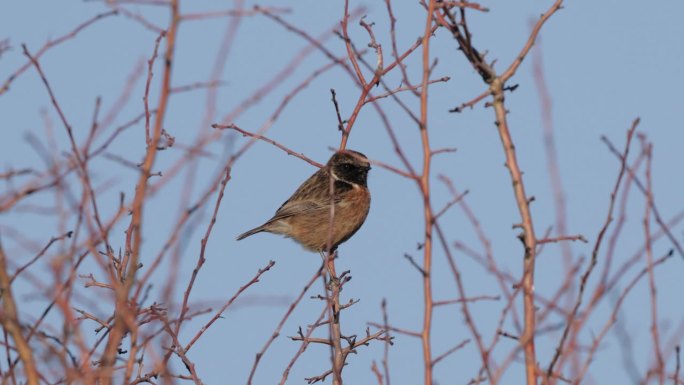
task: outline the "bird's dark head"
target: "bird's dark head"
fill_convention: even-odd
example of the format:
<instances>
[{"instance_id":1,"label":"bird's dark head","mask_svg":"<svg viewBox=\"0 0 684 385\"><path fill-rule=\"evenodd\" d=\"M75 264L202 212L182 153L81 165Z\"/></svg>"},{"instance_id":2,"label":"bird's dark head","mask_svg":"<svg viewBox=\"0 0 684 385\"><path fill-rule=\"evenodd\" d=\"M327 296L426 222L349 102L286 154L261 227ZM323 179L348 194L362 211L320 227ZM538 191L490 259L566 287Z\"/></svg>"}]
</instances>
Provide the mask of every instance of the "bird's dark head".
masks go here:
<instances>
[{"instance_id":1,"label":"bird's dark head","mask_svg":"<svg viewBox=\"0 0 684 385\"><path fill-rule=\"evenodd\" d=\"M336 179L353 184L360 185L366 187L368 171L371 169L370 164L366 156L362 153L351 150L343 150L335 153L328 162L331 172Z\"/></svg>"}]
</instances>

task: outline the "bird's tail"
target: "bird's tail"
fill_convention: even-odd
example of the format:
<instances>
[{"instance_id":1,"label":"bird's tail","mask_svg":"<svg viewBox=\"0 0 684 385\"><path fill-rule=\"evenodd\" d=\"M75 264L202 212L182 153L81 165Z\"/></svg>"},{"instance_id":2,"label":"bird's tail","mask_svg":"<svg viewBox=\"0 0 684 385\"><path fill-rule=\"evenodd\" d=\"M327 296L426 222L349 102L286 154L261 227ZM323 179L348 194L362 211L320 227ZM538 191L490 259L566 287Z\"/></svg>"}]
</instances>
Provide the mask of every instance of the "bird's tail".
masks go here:
<instances>
[{"instance_id":1,"label":"bird's tail","mask_svg":"<svg viewBox=\"0 0 684 385\"><path fill-rule=\"evenodd\" d=\"M259 227L252 229L244 233L240 234L237 238L238 241L255 234L260 232L264 231L264 230L263 226L259 226Z\"/></svg>"}]
</instances>

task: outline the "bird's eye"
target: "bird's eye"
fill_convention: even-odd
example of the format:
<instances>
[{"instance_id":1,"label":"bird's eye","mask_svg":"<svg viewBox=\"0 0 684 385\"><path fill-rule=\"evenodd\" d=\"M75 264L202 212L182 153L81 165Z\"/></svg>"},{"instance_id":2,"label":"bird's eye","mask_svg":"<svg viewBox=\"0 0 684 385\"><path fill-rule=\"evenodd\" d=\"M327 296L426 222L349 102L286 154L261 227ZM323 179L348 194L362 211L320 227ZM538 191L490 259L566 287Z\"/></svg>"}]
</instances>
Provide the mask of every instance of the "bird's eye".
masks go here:
<instances>
[{"instance_id":1,"label":"bird's eye","mask_svg":"<svg viewBox=\"0 0 684 385\"><path fill-rule=\"evenodd\" d=\"M352 169L353 168L351 164L343 164L342 166L344 170L348 171Z\"/></svg>"}]
</instances>

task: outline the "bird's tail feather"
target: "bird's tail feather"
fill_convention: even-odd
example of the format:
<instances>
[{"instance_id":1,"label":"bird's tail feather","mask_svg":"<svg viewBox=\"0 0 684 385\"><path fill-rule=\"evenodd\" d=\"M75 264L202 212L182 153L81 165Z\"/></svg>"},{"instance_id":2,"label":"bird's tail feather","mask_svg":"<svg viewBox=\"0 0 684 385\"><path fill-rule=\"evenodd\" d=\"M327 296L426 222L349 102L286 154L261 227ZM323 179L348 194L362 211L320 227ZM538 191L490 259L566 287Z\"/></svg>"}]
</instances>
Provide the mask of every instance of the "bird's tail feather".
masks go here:
<instances>
[{"instance_id":1,"label":"bird's tail feather","mask_svg":"<svg viewBox=\"0 0 684 385\"><path fill-rule=\"evenodd\" d=\"M237 238L238 241L255 234L260 232L264 231L264 230L263 226L259 226L259 227L252 229L244 233L240 234Z\"/></svg>"}]
</instances>

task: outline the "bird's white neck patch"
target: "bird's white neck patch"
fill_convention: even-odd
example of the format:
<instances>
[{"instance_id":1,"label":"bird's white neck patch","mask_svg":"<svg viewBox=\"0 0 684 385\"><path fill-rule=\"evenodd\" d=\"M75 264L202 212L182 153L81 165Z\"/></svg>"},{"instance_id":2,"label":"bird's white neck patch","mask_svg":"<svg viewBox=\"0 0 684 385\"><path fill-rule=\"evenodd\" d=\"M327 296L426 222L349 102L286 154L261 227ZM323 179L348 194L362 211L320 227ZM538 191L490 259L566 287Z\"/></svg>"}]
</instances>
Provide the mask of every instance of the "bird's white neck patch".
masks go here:
<instances>
[{"instance_id":1,"label":"bird's white neck patch","mask_svg":"<svg viewBox=\"0 0 684 385\"><path fill-rule=\"evenodd\" d=\"M350 185L355 189L357 189L361 187L357 184L341 178L336 175L333 170L330 170L330 173L332 177L335 181L339 181Z\"/></svg>"}]
</instances>

